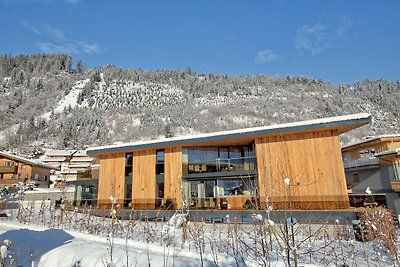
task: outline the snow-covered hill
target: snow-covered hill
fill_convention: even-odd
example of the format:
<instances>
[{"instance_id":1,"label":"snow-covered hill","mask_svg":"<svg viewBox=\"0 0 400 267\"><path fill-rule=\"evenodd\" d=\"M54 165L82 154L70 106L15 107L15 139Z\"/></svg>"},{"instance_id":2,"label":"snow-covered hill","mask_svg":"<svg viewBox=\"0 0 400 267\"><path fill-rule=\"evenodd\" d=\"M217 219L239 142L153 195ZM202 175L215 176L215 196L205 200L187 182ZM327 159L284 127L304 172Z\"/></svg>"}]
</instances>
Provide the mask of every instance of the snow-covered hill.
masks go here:
<instances>
[{"instance_id":1,"label":"snow-covered hill","mask_svg":"<svg viewBox=\"0 0 400 267\"><path fill-rule=\"evenodd\" d=\"M3 71L0 63L0 93L4 93L0 104L0 134L3 148L26 148L30 146L41 146L57 148L81 148L86 146L111 144L116 141L124 142L138 140L157 138L166 134L183 135L282 123L363 112L371 113L373 118L372 124L346 134L342 139L345 143L366 135L400 133L400 82L381 80L356 82L352 84L335 84L307 77L273 77L265 75L232 77L216 74L200 75L188 69L183 71L170 70L147 71L136 69L119 68L111 65L105 67L88 69L80 73L56 69L45 69L49 66L64 66L68 58L48 55L50 64L46 64L46 56L15 58L15 62L13 70ZM26 61L32 61L33 69L26 69Z\"/></svg>"}]
</instances>

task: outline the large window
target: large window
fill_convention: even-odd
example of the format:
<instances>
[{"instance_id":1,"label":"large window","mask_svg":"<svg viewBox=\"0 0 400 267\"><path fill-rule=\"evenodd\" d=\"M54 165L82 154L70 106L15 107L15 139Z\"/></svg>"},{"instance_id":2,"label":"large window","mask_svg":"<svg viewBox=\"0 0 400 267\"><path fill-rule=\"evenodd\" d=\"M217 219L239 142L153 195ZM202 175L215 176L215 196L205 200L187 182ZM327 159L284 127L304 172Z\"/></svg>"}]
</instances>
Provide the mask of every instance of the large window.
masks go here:
<instances>
[{"instance_id":1,"label":"large window","mask_svg":"<svg viewBox=\"0 0 400 267\"><path fill-rule=\"evenodd\" d=\"M254 196L256 193L256 184L255 177L240 177L233 179L229 178L206 180L202 180L190 181L190 197L198 198L213 197L225 196L234 195L245 195Z\"/></svg>"},{"instance_id":2,"label":"large window","mask_svg":"<svg viewBox=\"0 0 400 267\"><path fill-rule=\"evenodd\" d=\"M195 147L183 148L182 154L183 168L183 174L204 173L221 172L238 171L255 170L255 157L254 148L251 144L250 146L241 146L219 147Z\"/></svg>"}]
</instances>

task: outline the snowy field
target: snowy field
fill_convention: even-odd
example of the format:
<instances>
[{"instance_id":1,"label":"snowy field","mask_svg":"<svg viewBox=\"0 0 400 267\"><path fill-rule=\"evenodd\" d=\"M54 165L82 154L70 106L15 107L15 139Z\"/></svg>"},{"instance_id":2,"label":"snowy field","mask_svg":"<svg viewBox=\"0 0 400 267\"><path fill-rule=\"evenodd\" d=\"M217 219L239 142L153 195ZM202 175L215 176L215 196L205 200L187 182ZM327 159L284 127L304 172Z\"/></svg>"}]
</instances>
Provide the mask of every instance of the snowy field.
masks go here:
<instances>
[{"instance_id":1,"label":"snowy field","mask_svg":"<svg viewBox=\"0 0 400 267\"><path fill-rule=\"evenodd\" d=\"M365 242L357 241L352 226L338 221L335 225L317 225L298 223L294 225L269 221L260 214L255 217L253 224L236 224L233 217L230 224L209 224L201 222L185 222L179 213L167 222L128 219L122 220L111 216L114 212L105 217L94 216L92 209L68 211L45 204L39 206L37 203L3 211L9 216L0 219L0 244L1 258L5 266L72 266L236 266L290 266L295 266L295 262L300 266L400 266L398 260L398 228L384 229L377 220L372 226L375 235ZM376 213L378 217L384 213ZM390 237L385 242L384 237Z\"/></svg>"}]
</instances>

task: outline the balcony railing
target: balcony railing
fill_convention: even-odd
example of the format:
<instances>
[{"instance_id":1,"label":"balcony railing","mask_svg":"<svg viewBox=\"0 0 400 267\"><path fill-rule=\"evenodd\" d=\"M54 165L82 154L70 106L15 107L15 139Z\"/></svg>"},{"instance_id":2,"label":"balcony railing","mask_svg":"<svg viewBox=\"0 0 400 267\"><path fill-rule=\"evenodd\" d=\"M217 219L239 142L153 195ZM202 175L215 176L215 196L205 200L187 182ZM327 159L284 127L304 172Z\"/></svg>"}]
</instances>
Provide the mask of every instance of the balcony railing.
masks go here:
<instances>
[{"instance_id":1,"label":"balcony railing","mask_svg":"<svg viewBox=\"0 0 400 267\"><path fill-rule=\"evenodd\" d=\"M244 157L227 159L223 159L217 158L213 160L196 161L192 161L188 163L184 163L184 173L200 173L221 172L244 171L252 170L256 170L256 157Z\"/></svg>"},{"instance_id":2,"label":"balcony railing","mask_svg":"<svg viewBox=\"0 0 400 267\"><path fill-rule=\"evenodd\" d=\"M344 166L346 169L349 168L359 168L364 167L379 166L379 158L373 157L369 157L371 158L361 158L354 160L345 160L344 162Z\"/></svg>"},{"instance_id":3,"label":"balcony railing","mask_svg":"<svg viewBox=\"0 0 400 267\"><path fill-rule=\"evenodd\" d=\"M0 173L16 173L18 168L18 166L0 166Z\"/></svg>"}]
</instances>

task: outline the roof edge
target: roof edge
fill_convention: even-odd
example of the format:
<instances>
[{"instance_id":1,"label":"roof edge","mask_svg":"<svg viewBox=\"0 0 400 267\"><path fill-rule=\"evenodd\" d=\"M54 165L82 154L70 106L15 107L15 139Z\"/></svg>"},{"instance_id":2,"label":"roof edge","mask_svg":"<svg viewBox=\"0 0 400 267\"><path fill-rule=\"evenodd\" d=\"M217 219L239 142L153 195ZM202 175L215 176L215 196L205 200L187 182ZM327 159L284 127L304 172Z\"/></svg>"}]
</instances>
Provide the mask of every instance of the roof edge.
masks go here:
<instances>
[{"instance_id":1,"label":"roof edge","mask_svg":"<svg viewBox=\"0 0 400 267\"><path fill-rule=\"evenodd\" d=\"M131 150L145 149L165 146L182 145L186 145L192 143L223 140L254 136L278 134L281 133L289 133L299 131L305 131L328 128L335 128L346 126L355 126L352 128L356 128L371 122L371 115L366 113L355 114L325 118L296 122L258 127L247 128L235 130L224 131L202 134L188 136L168 138L134 142L115 145L104 146L88 148L86 151L88 155L91 155L103 153L111 153L120 151Z\"/></svg>"}]
</instances>

